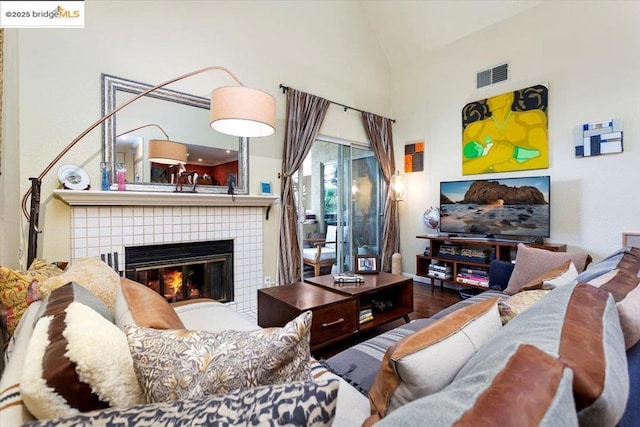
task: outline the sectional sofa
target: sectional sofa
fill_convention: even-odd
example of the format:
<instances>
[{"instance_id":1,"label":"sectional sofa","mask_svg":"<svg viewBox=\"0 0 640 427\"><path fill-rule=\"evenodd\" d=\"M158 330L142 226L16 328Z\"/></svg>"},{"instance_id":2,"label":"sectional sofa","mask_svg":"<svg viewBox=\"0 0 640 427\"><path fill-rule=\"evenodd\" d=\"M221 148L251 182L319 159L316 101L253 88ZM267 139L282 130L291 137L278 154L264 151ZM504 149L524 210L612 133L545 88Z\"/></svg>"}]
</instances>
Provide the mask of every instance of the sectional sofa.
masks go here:
<instances>
[{"instance_id":1,"label":"sectional sofa","mask_svg":"<svg viewBox=\"0 0 640 427\"><path fill-rule=\"evenodd\" d=\"M527 282L527 287L556 289L530 289L507 296L497 288L456 304L430 319L419 319L345 351L325 361L314 360L308 353L309 312L284 327L262 330L241 315L214 301L198 301L172 307L137 283L118 278L110 308L101 298L110 301L112 291L99 286L60 285L43 301L33 302L23 314L9 347L6 369L0 382L0 426L10 426L30 422L54 425L118 422L128 425L153 422L197 424L269 422L296 425L477 425L482 422L494 425L631 425L639 416L640 345L637 341L638 325L633 308L637 305L640 249L626 247L571 279L566 261ZM59 366L76 365L58 386L47 376L51 366ZM514 276L513 265L492 266L492 275ZM57 330L61 330L63 352L49 349ZM61 384L84 383L84 392L62 390ZM234 388L233 381L246 381L253 387ZM528 307L515 301L527 295ZM503 327L508 310L515 312ZM97 282L105 281L106 274L98 274ZM75 398L94 394L93 400ZM205 344L216 341L215 350Z\"/></svg>"},{"instance_id":2,"label":"sectional sofa","mask_svg":"<svg viewBox=\"0 0 640 427\"><path fill-rule=\"evenodd\" d=\"M520 375L505 382L518 385L509 391L513 396L495 395L495 379L500 377L519 347L533 345L560 360L574 371L574 387L592 387L601 391L591 394L592 406L587 410L584 397L569 399L562 402L557 395L556 411L549 412L534 425L566 425L635 426L640 418L640 297L640 249L630 247L619 250L575 276L564 274L565 266L548 269L545 259L537 259L539 252L519 247L518 254L524 255L514 264L503 261L493 261L490 270L491 289L455 304L428 319L418 319L354 346L324 361L325 365L370 398L374 410L376 396L384 402L402 401L400 407L387 412L388 418L383 418L379 425L426 425L452 425L467 411L477 417L487 417L471 410L472 406L488 408L496 399L502 401L487 418L504 426L510 409L526 418L512 421L512 425L531 425L530 414L523 410L525 405L535 403L536 392L529 378ZM471 351L459 345L447 348L445 336L453 335L451 329L436 337L440 346L432 346L436 329L462 311L499 297L499 312L518 312L495 336L482 343L469 332ZM520 263L537 264L535 276L527 285L565 281L566 285L552 290L530 290L509 295L504 293L514 270ZM444 387L437 391L427 390L430 376L443 374L450 366L448 358L457 357L464 351L468 352L447 376ZM594 370L596 362L600 363L600 380L586 379L579 373L580 364ZM418 390L424 397L414 399L395 395L418 389L420 375L424 377L423 390ZM580 361L573 361L561 351L564 342L564 349L573 347ZM599 292L588 297L586 303L575 303L585 291ZM431 346L436 348L433 356L419 354ZM542 362L539 354L527 366L535 366ZM385 365L392 374L385 377L381 374ZM595 319L596 307L600 307L600 322ZM383 378L393 385L380 385ZM470 321L468 317L461 320L463 325ZM536 368L534 377L544 370ZM422 333L423 341L416 339Z\"/></svg>"}]
</instances>

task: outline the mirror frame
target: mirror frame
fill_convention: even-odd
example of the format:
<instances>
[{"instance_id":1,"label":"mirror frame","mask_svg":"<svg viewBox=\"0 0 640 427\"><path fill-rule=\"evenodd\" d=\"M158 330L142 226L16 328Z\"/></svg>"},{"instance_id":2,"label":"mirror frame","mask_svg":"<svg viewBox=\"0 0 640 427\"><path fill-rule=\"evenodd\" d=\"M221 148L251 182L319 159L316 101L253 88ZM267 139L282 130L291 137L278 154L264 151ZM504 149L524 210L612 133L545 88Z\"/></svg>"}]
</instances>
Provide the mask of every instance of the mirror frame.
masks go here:
<instances>
[{"instance_id":1,"label":"mirror frame","mask_svg":"<svg viewBox=\"0 0 640 427\"><path fill-rule=\"evenodd\" d=\"M102 112L103 116L114 110L117 105L117 90L137 95L152 87L151 85L102 73ZM209 110L210 106L210 99L164 88L160 88L146 95L153 98ZM103 123L103 136L102 140L103 152L102 162L111 163L112 182L114 182L116 155L115 143L116 127L116 114ZM249 138L239 137L237 184L235 188L235 194L248 194L249 185L248 160L249 156L248 145ZM170 192L175 191L175 184L161 183L127 183L127 191ZM228 186L222 186L204 185L195 187L198 193L227 194Z\"/></svg>"}]
</instances>

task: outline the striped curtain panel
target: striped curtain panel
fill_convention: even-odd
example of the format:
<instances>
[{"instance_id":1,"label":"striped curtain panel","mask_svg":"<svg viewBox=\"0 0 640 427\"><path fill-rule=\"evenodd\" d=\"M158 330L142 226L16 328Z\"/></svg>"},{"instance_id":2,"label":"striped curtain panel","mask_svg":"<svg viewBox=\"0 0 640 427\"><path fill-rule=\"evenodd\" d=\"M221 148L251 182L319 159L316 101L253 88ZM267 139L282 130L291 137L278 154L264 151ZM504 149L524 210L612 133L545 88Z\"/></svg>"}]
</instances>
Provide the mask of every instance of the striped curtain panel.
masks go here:
<instances>
[{"instance_id":1,"label":"striped curtain panel","mask_svg":"<svg viewBox=\"0 0 640 427\"><path fill-rule=\"evenodd\" d=\"M381 259L381 271L387 272L391 272L391 258L394 253L400 251L400 234L397 211L397 203L392 201L391 196L390 180L394 172L395 166L392 132L392 120L370 113L362 112L363 124L373 150L382 172L383 177L387 185L387 192L384 205L380 259Z\"/></svg>"},{"instance_id":2,"label":"striped curtain panel","mask_svg":"<svg viewBox=\"0 0 640 427\"><path fill-rule=\"evenodd\" d=\"M331 101L289 88L286 97L286 128L281 179L281 198L282 202L279 243L279 252L278 281L280 285L295 283L301 280L301 252L299 247L297 223L298 219L297 210L293 189L292 176L301 166L317 137L319 131Z\"/></svg>"}]
</instances>

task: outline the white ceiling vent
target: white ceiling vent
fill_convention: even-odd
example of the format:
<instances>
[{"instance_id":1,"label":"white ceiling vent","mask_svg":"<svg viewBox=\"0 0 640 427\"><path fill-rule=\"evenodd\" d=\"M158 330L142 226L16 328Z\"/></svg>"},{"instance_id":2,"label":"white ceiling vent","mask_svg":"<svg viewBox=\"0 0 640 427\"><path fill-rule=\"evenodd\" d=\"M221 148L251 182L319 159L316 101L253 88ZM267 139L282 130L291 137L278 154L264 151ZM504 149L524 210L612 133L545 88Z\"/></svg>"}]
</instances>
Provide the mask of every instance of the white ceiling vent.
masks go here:
<instances>
[{"instance_id":1,"label":"white ceiling vent","mask_svg":"<svg viewBox=\"0 0 640 427\"><path fill-rule=\"evenodd\" d=\"M509 80L508 62L483 71L477 72L477 89L501 82Z\"/></svg>"}]
</instances>

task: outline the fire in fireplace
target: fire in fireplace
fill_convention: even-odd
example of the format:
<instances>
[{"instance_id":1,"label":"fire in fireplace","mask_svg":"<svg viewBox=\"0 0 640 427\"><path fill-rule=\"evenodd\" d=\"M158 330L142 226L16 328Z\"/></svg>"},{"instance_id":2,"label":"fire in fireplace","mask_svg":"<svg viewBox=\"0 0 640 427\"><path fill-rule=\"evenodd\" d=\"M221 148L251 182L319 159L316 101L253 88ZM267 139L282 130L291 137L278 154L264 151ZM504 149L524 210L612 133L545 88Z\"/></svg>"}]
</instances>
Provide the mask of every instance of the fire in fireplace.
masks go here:
<instances>
[{"instance_id":1,"label":"fire in fireplace","mask_svg":"<svg viewBox=\"0 0 640 427\"><path fill-rule=\"evenodd\" d=\"M223 302L230 302L234 300L233 259L233 240L220 240L215 241L139 246L125 248L125 273L126 277L144 284L171 302L198 298L210 298Z\"/></svg>"}]
</instances>

